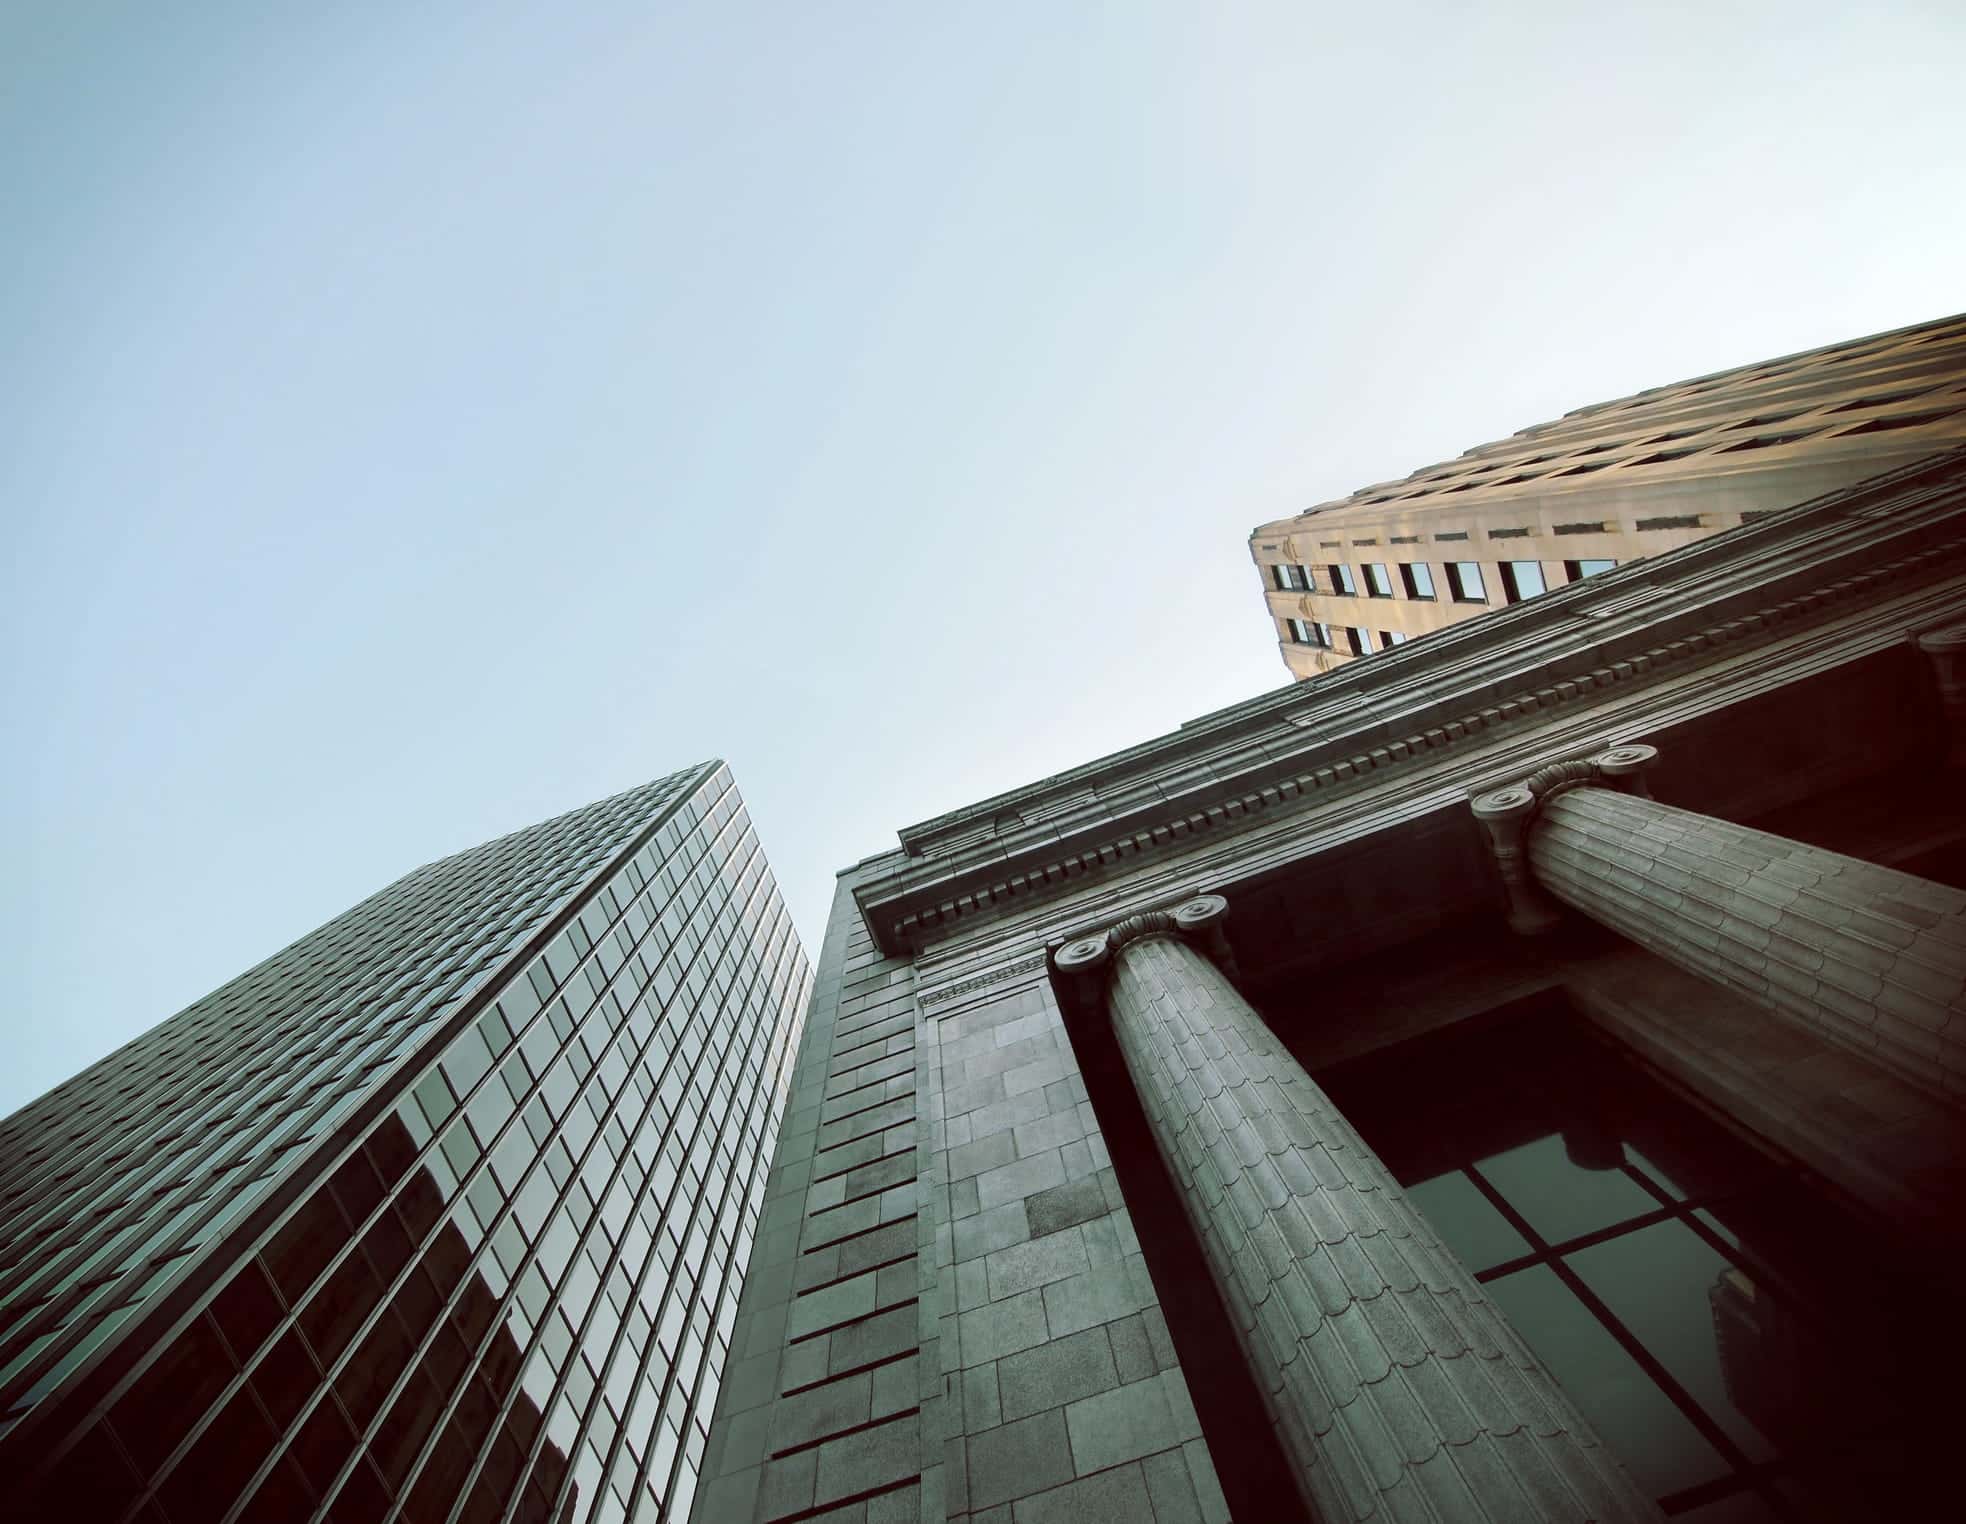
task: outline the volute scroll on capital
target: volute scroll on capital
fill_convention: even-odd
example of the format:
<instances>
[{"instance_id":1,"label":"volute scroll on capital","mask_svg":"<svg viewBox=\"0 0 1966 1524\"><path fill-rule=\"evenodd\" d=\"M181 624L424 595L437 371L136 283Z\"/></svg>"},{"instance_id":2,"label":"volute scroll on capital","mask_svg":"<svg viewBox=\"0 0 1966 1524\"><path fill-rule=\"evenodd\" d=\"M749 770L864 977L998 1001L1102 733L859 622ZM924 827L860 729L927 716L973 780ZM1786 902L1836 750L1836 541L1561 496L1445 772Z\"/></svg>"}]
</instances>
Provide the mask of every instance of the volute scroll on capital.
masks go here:
<instances>
[{"instance_id":1,"label":"volute scroll on capital","mask_svg":"<svg viewBox=\"0 0 1966 1524\"><path fill-rule=\"evenodd\" d=\"M1124 916L1108 928L1071 939L1051 952L1053 969L1061 975L1088 975L1105 968L1122 948L1139 939L1155 935L1173 936L1196 943L1212 955L1216 955L1229 909L1227 898L1217 894L1200 894L1183 901L1172 909L1153 909Z\"/></svg>"}]
</instances>

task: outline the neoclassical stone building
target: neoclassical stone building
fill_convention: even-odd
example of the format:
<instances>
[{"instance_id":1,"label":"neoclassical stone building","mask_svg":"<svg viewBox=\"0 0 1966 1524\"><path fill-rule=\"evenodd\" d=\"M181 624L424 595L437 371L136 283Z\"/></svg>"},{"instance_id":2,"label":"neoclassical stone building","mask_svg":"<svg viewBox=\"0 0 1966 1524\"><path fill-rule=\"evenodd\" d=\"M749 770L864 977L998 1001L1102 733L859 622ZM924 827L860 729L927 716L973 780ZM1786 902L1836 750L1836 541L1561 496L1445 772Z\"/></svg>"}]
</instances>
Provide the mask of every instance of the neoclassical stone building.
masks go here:
<instances>
[{"instance_id":1,"label":"neoclassical stone building","mask_svg":"<svg viewBox=\"0 0 1966 1524\"><path fill-rule=\"evenodd\" d=\"M899 846L842 872L696 1503L696 1519L889 1521L1917 1518L1955 1443L1966 1047L1966 823L1959 770L1966 727L1966 452L1953 451L1199 719L1162 738L901 831Z\"/></svg>"}]
</instances>

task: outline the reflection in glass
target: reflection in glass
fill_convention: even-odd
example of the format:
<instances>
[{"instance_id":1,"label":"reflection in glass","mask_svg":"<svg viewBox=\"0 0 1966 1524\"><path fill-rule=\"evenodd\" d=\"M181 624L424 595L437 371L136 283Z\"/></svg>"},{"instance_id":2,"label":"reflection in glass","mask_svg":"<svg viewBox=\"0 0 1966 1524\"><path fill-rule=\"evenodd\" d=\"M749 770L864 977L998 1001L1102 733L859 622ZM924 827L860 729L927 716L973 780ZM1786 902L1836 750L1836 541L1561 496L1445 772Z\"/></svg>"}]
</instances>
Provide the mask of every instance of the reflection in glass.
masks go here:
<instances>
[{"instance_id":1,"label":"reflection in glass","mask_svg":"<svg viewBox=\"0 0 1966 1524\"><path fill-rule=\"evenodd\" d=\"M1660 1204L1620 1169L1586 1169L1574 1163L1562 1137L1553 1135L1478 1160L1479 1172L1551 1243L1559 1243L1656 1209Z\"/></svg>"},{"instance_id":2,"label":"reflection in glass","mask_svg":"<svg viewBox=\"0 0 1966 1524\"><path fill-rule=\"evenodd\" d=\"M1480 1191L1465 1173L1457 1171L1405 1186L1407 1197L1469 1269L1478 1271L1528 1253L1532 1247Z\"/></svg>"},{"instance_id":3,"label":"reflection in glass","mask_svg":"<svg viewBox=\"0 0 1966 1524\"><path fill-rule=\"evenodd\" d=\"M1943 1382L1966 1361L1953 1291L1931 1284L1883 1226L1858 1221L1796 1164L1774 1158L1673 1094L1557 1006L1500 1025L1451 1029L1320 1075L1320 1082L1460 1258L1471 1266L1522 1336L1670 1516L1726 1521L1780 1516L1832 1521L1950 1516L1956 1508L1927 1506L1947 1477L1956 1400Z\"/></svg>"},{"instance_id":4,"label":"reflection in glass","mask_svg":"<svg viewBox=\"0 0 1966 1524\"><path fill-rule=\"evenodd\" d=\"M1488 1283L1486 1288L1510 1321L1639 1482L1660 1496L1721 1477L1728 1468L1715 1449L1550 1268L1535 1266Z\"/></svg>"},{"instance_id":5,"label":"reflection in glass","mask_svg":"<svg viewBox=\"0 0 1966 1524\"><path fill-rule=\"evenodd\" d=\"M1753 1461L1767 1460L1775 1451L1765 1431L1780 1433L1775 1404L1755 1402L1760 1422L1736 1404L1723 1371L1720 1346L1723 1319L1737 1331L1733 1345L1737 1375L1750 1375L1750 1390L1772 1393L1784 1386L1792 1350L1781 1350L1752 1334L1757 1297L1767 1307L1766 1292L1758 1292L1753 1280L1680 1222L1663 1222L1568 1255L1566 1260L1621 1321L1727 1431Z\"/></svg>"}]
</instances>

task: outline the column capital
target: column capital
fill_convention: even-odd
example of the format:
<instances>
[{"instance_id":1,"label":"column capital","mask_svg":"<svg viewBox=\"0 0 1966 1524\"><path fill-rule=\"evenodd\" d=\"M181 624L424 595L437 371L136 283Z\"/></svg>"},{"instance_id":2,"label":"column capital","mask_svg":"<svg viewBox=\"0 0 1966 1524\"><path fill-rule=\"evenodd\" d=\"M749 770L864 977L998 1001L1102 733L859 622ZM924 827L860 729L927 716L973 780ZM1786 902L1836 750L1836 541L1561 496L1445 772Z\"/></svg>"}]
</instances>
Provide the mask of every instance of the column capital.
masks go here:
<instances>
[{"instance_id":1,"label":"column capital","mask_svg":"<svg viewBox=\"0 0 1966 1524\"><path fill-rule=\"evenodd\" d=\"M1652 797L1646 775L1658 759L1659 753L1656 747L1641 742L1615 746L1592 759L1592 764L1600 778L1610 780L1628 792L1647 799Z\"/></svg>"},{"instance_id":2,"label":"column capital","mask_svg":"<svg viewBox=\"0 0 1966 1524\"><path fill-rule=\"evenodd\" d=\"M1915 640L1918 649L1929 655L1947 655L1956 656L1966 652L1966 620L1955 624L1917 633Z\"/></svg>"},{"instance_id":3,"label":"column capital","mask_svg":"<svg viewBox=\"0 0 1966 1524\"><path fill-rule=\"evenodd\" d=\"M1652 796L1643 776L1658 758L1658 748L1642 743L1621 743L1587 758L1560 759L1535 770L1520 783L1489 791L1471 800L1471 811L1484 829L1508 898L1508 924L1516 933L1533 936L1552 930L1560 921L1559 912L1535 882L1526 857L1527 838L1544 803L1568 790L1589 785L1607 785L1649 800Z\"/></svg>"},{"instance_id":4,"label":"column capital","mask_svg":"<svg viewBox=\"0 0 1966 1524\"><path fill-rule=\"evenodd\" d=\"M1223 895L1206 893L1192 896L1171 909L1160 908L1129 914L1103 929L1078 936L1053 947L1050 952L1053 970L1063 976L1092 975L1107 967L1118 952L1132 942L1151 935L1173 936L1195 943L1233 977L1233 960L1222 928L1229 912L1229 903Z\"/></svg>"}]
</instances>

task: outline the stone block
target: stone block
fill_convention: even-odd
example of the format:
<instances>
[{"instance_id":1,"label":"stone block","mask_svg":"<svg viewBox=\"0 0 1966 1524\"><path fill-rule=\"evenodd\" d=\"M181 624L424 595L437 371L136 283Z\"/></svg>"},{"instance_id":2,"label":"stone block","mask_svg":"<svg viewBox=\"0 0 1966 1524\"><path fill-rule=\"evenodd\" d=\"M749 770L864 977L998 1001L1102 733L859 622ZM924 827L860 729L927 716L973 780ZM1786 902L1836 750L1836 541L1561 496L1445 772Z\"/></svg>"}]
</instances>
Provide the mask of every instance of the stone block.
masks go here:
<instances>
[{"instance_id":1,"label":"stone block","mask_svg":"<svg viewBox=\"0 0 1966 1524\"><path fill-rule=\"evenodd\" d=\"M919 1357L912 1356L878 1367L870 1373L872 1378L872 1399L870 1416L876 1420L920 1404Z\"/></svg>"},{"instance_id":2,"label":"stone block","mask_svg":"<svg viewBox=\"0 0 1966 1524\"><path fill-rule=\"evenodd\" d=\"M1082 1475L1178 1446L1184 1438L1168 1402L1166 1389L1160 1376L1079 1399L1066 1407L1065 1414L1076 1471Z\"/></svg>"},{"instance_id":3,"label":"stone block","mask_svg":"<svg viewBox=\"0 0 1966 1524\"><path fill-rule=\"evenodd\" d=\"M1042 1343L1049 1337L1042 1290L1034 1289L959 1315L962 1363L967 1365L996 1360Z\"/></svg>"},{"instance_id":4,"label":"stone block","mask_svg":"<svg viewBox=\"0 0 1966 1524\"><path fill-rule=\"evenodd\" d=\"M1094 1328L1048 1342L1007 1357L995 1367L1004 1419L1014 1420L1051 1407L1058 1407L1118 1386L1120 1379L1105 1328Z\"/></svg>"},{"instance_id":5,"label":"stone block","mask_svg":"<svg viewBox=\"0 0 1966 1524\"><path fill-rule=\"evenodd\" d=\"M835 1373L853 1369L916 1348L918 1332L918 1316L915 1306L909 1305L875 1315L839 1329L830 1335L829 1370Z\"/></svg>"},{"instance_id":6,"label":"stone block","mask_svg":"<svg viewBox=\"0 0 1966 1524\"><path fill-rule=\"evenodd\" d=\"M1038 1415L966 1436L969 1505L978 1508L1027 1497L1070 1480L1074 1474L1063 1411L1054 1409Z\"/></svg>"},{"instance_id":7,"label":"stone block","mask_svg":"<svg viewBox=\"0 0 1966 1524\"><path fill-rule=\"evenodd\" d=\"M910 1414L838 1439L830 1440L819 1447L814 1499L819 1504L869 1491L902 1478L920 1474L921 1458L916 1415Z\"/></svg>"},{"instance_id":8,"label":"stone block","mask_svg":"<svg viewBox=\"0 0 1966 1524\"><path fill-rule=\"evenodd\" d=\"M1000 1426L1005 1420L1000 1397L997 1362L987 1362L965 1369L961 1374L961 1388L963 1396L963 1422L965 1430L980 1430ZM1027 1416L1020 1413L1011 1417Z\"/></svg>"},{"instance_id":9,"label":"stone block","mask_svg":"<svg viewBox=\"0 0 1966 1524\"><path fill-rule=\"evenodd\" d=\"M995 1250L1025 1241L1030 1235L1024 1201L1015 1201L956 1220L953 1224L952 1247L957 1262L982 1257Z\"/></svg>"},{"instance_id":10,"label":"stone block","mask_svg":"<svg viewBox=\"0 0 1966 1524\"><path fill-rule=\"evenodd\" d=\"M1204 1524L1201 1509L1183 1452L1177 1449L1158 1453L1143 1459L1141 1468L1152 1503L1154 1524Z\"/></svg>"},{"instance_id":11,"label":"stone block","mask_svg":"<svg viewBox=\"0 0 1966 1524\"><path fill-rule=\"evenodd\" d=\"M1108 1323L1104 1328L1111 1345L1120 1383L1130 1383L1154 1375L1158 1366L1143 1316L1137 1314Z\"/></svg>"},{"instance_id":12,"label":"stone block","mask_svg":"<svg viewBox=\"0 0 1966 1524\"><path fill-rule=\"evenodd\" d=\"M852 1321L873 1312L876 1306L876 1276L868 1273L801 1296L794 1301L787 1327L787 1338L796 1340L819 1330Z\"/></svg>"},{"instance_id":13,"label":"stone block","mask_svg":"<svg viewBox=\"0 0 1966 1524\"><path fill-rule=\"evenodd\" d=\"M780 1401L771 1412L771 1448L778 1451L804 1446L824 1437L868 1422L873 1378L865 1372L821 1385Z\"/></svg>"},{"instance_id":14,"label":"stone block","mask_svg":"<svg viewBox=\"0 0 1966 1524\"><path fill-rule=\"evenodd\" d=\"M986 1259L989 1291L992 1299L1001 1299L1032 1288L1088 1271L1091 1266L1078 1230L1068 1230L992 1252Z\"/></svg>"},{"instance_id":15,"label":"stone block","mask_svg":"<svg viewBox=\"0 0 1966 1524\"><path fill-rule=\"evenodd\" d=\"M1054 1337L1110 1322L1140 1310L1143 1304L1130 1274L1122 1275L1115 1269L1109 1268L1046 1284L1042 1289L1047 1315Z\"/></svg>"},{"instance_id":16,"label":"stone block","mask_svg":"<svg viewBox=\"0 0 1966 1524\"><path fill-rule=\"evenodd\" d=\"M1057 1151L1052 1150L1007 1164L978 1174L977 1181L980 1204L985 1209L1021 1199L1064 1182L1064 1170Z\"/></svg>"},{"instance_id":17,"label":"stone block","mask_svg":"<svg viewBox=\"0 0 1966 1524\"><path fill-rule=\"evenodd\" d=\"M1102 1183L1098 1178L1092 1178L1054 1186L1026 1197L1024 1204L1032 1238L1059 1232L1064 1229L1105 1215L1109 1209Z\"/></svg>"},{"instance_id":18,"label":"stone block","mask_svg":"<svg viewBox=\"0 0 1966 1524\"><path fill-rule=\"evenodd\" d=\"M1141 1466L1130 1464L1095 1476L1091 1476L1018 1501L1013 1512L1014 1524L1148 1524L1159 1524Z\"/></svg>"},{"instance_id":19,"label":"stone block","mask_svg":"<svg viewBox=\"0 0 1966 1524\"><path fill-rule=\"evenodd\" d=\"M811 1508L813 1503L818 1461L817 1450L807 1450L768 1462L764 1468L758 1492L760 1517L773 1518Z\"/></svg>"},{"instance_id":20,"label":"stone block","mask_svg":"<svg viewBox=\"0 0 1966 1524\"><path fill-rule=\"evenodd\" d=\"M1010 1164L1019 1156L1013 1132L1007 1130L994 1133L969 1144L949 1150L948 1179L953 1182Z\"/></svg>"},{"instance_id":21,"label":"stone block","mask_svg":"<svg viewBox=\"0 0 1966 1524\"><path fill-rule=\"evenodd\" d=\"M1012 1130L1016 1151L1019 1155L1030 1155L1076 1142L1084 1138L1087 1130L1075 1106L1068 1105L1045 1116L1016 1126Z\"/></svg>"},{"instance_id":22,"label":"stone block","mask_svg":"<svg viewBox=\"0 0 1966 1524\"><path fill-rule=\"evenodd\" d=\"M1203 1524L1230 1524L1231 1515L1212 1458L1203 1440L1188 1441L1182 1448L1201 1512Z\"/></svg>"}]
</instances>

